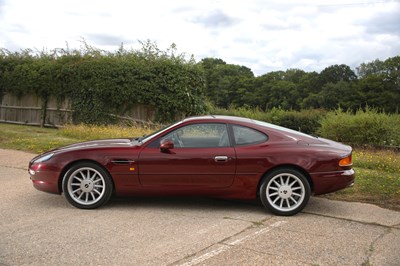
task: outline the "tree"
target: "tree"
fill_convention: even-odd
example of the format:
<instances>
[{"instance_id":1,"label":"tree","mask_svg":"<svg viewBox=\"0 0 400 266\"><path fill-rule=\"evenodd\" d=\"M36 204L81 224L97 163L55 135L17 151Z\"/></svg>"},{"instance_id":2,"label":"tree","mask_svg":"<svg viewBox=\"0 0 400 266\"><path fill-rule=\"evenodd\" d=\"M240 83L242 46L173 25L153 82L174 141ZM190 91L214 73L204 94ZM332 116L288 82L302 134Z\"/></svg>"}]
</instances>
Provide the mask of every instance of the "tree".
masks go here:
<instances>
[{"instance_id":1,"label":"tree","mask_svg":"<svg viewBox=\"0 0 400 266\"><path fill-rule=\"evenodd\" d=\"M398 112L400 105L400 56L395 56L397 57L389 58L384 61L376 60L372 62L360 65L358 69L360 77L359 88L362 94L363 106L370 106L382 109L388 112Z\"/></svg>"},{"instance_id":2,"label":"tree","mask_svg":"<svg viewBox=\"0 0 400 266\"><path fill-rule=\"evenodd\" d=\"M383 72L384 68L384 62L379 60L380 59L377 59L373 61L368 63L363 63L358 67L356 68L359 78L363 78L373 74L380 74Z\"/></svg>"},{"instance_id":3,"label":"tree","mask_svg":"<svg viewBox=\"0 0 400 266\"><path fill-rule=\"evenodd\" d=\"M332 83L334 84L340 81L344 81L349 82L357 80L357 77L353 70L348 66L344 64L340 64L342 65L333 65L328 67L321 71L319 75L319 84L322 89L322 86L328 83Z\"/></svg>"},{"instance_id":4,"label":"tree","mask_svg":"<svg viewBox=\"0 0 400 266\"><path fill-rule=\"evenodd\" d=\"M388 58L388 59L384 61L384 67L385 81L391 84L390 85L391 89L400 93L400 56L395 56L397 57Z\"/></svg>"},{"instance_id":5,"label":"tree","mask_svg":"<svg viewBox=\"0 0 400 266\"><path fill-rule=\"evenodd\" d=\"M218 106L226 108L231 105L244 105L243 98L249 87L250 79L254 78L254 75L248 67L231 64L226 64L222 59L204 58L200 63L204 70L206 82L206 94L211 101Z\"/></svg>"},{"instance_id":6,"label":"tree","mask_svg":"<svg viewBox=\"0 0 400 266\"><path fill-rule=\"evenodd\" d=\"M332 109L330 110L337 109L339 106L345 110L351 110L356 111L360 106L362 99L360 94L358 90L357 84L353 82L340 81L336 83L331 83L325 84L320 94L319 100L320 100L320 106L326 109Z\"/></svg>"}]
</instances>

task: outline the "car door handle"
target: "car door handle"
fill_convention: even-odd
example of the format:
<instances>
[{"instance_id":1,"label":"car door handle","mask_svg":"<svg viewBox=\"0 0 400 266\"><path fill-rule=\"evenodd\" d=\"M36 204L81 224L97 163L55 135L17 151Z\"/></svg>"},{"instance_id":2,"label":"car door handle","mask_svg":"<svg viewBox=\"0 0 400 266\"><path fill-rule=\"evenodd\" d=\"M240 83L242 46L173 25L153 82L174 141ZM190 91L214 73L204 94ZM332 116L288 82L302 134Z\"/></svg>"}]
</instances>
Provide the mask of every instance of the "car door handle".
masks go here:
<instances>
[{"instance_id":1,"label":"car door handle","mask_svg":"<svg viewBox=\"0 0 400 266\"><path fill-rule=\"evenodd\" d=\"M215 156L214 158L215 162L224 162L228 161L228 156Z\"/></svg>"}]
</instances>

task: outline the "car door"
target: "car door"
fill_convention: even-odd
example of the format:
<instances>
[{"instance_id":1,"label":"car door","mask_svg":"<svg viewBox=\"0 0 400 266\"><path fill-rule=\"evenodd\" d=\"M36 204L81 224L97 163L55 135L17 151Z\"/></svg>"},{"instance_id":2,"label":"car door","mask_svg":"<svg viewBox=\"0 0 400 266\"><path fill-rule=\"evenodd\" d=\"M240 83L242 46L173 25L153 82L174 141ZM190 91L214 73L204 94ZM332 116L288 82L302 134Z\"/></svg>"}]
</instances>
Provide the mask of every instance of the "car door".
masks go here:
<instances>
[{"instance_id":1,"label":"car door","mask_svg":"<svg viewBox=\"0 0 400 266\"><path fill-rule=\"evenodd\" d=\"M159 138L142 150L139 156L139 175L140 181L143 186L174 186L175 188L182 187L199 187L220 188L229 187L233 182L235 176L236 166L236 156L235 151L230 142L227 125L222 123L197 123L183 126ZM173 144L173 148L165 150L160 150L160 142L167 141Z\"/></svg>"}]
</instances>

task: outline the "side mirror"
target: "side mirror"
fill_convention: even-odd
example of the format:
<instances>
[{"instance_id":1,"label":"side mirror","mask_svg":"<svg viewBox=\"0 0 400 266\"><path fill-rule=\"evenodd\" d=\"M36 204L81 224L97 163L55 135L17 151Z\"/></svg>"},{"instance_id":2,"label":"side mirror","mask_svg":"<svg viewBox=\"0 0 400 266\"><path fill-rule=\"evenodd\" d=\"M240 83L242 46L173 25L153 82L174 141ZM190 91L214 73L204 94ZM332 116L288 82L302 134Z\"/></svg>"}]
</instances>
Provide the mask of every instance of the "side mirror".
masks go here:
<instances>
[{"instance_id":1,"label":"side mirror","mask_svg":"<svg viewBox=\"0 0 400 266\"><path fill-rule=\"evenodd\" d=\"M169 150L174 148L174 144L171 140L167 139L165 139L160 142L160 148L161 152L165 152L169 151Z\"/></svg>"}]
</instances>

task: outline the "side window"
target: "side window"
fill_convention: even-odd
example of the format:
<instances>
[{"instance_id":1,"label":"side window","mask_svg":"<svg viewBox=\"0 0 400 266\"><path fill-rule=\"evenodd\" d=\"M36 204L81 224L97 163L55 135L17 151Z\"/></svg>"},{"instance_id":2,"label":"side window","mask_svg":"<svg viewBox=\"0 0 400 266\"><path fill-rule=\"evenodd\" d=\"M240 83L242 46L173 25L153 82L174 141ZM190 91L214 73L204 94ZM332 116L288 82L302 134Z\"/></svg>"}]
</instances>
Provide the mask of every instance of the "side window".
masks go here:
<instances>
[{"instance_id":1,"label":"side window","mask_svg":"<svg viewBox=\"0 0 400 266\"><path fill-rule=\"evenodd\" d=\"M247 145L260 143L265 142L268 138L266 135L256 130L247 127L235 125L232 125L234 136L235 141L236 145Z\"/></svg>"},{"instance_id":2,"label":"side window","mask_svg":"<svg viewBox=\"0 0 400 266\"><path fill-rule=\"evenodd\" d=\"M206 123L202 124L194 124L185 126L181 128L175 130L161 139L168 139L174 142L174 148L196 148L219 147L226 147L230 146L230 144L226 124L212 123Z\"/></svg>"}]
</instances>

